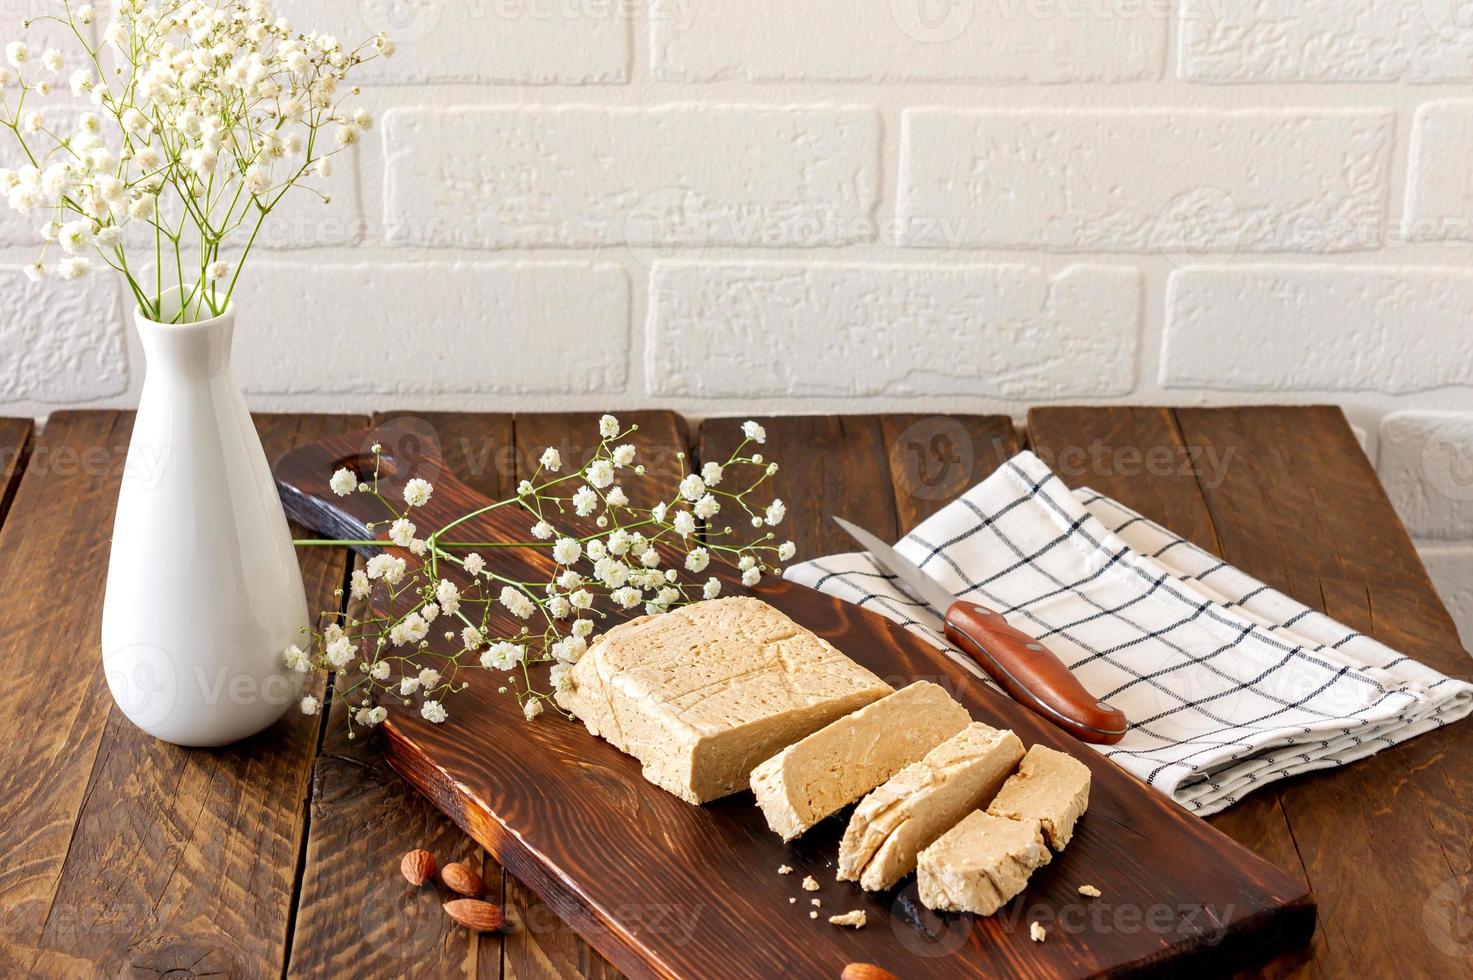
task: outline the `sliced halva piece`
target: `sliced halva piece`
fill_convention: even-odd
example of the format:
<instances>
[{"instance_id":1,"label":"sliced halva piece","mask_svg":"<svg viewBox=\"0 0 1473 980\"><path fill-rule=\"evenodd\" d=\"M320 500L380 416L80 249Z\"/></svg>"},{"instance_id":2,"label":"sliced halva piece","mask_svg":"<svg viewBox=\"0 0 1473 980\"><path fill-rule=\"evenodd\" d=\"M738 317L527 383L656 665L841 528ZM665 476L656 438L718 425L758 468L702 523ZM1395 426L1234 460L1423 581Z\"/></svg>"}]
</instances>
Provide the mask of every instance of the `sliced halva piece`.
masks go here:
<instances>
[{"instance_id":1,"label":"sliced halva piece","mask_svg":"<svg viewBox=\"0 0 1473 980\"><path fill-rule=\"evenodd\" d=\"M969 724L969 713L936 684L921 680L827 725L757 766L752 772L751 787L770 828L788 842L834 812L856 800Z\"/></svg>"},{"instance_id":2,"label":"sliced halva piece","mask_svg":"<svg viewBox=\"0 0 1473 980\"><path fill-rule=\"evenodd\" d=\"M623 624L606 632L569 672L571 683L556 694L557 703L583 721L588 730L638 759L648 780L693 804L713 800L747 787L752 769L780 749L834 720L892 692L888 684L768 604L748 596L697 603Z\"/></svg>"},{"instance_id":3,"label":"sliced halva piece","mask_svg":"<svg viewBox=\"0 0 1473 980\"><path fill-rule=\"evenodd\" d=\"M1071 838L1077 820L1087 809L1090 785L1090 769L1071 755L1040 745L1034 745L1028 751L1017 772L1007 780L987 809L990 814L1016 819L1037 821L1048 844L1056 851L1061 851Z\"/></svg>"},{"instance_id":4,"label":"sliced halva piece","mask_svg":"<svg viewBox=\"0 0 1473 980\"><path fill-rule=\"evenodd\" d=\"M957 823L965 814L987 804L1023 756L1023 745L1014 733L974 722L915 762L905 767L861 801L851 818L840 845L838 876L841 880L856 880L868 891L888 888L915 868L917 853Z\"/></svg>"},{"instance_id":5,"label":"sliced halva piece","mask_svg":"<svg viewBox=\"0 0 1473 980\"><path fill-rule=\"evenodd\" d=\"M974 811L919 854L917 866L918 893L923 905L934 910L990 915L1023 890L1032 872L1050 861L1050 854L1036 821L1021 821Z\"/></svg>"}]
</instances>

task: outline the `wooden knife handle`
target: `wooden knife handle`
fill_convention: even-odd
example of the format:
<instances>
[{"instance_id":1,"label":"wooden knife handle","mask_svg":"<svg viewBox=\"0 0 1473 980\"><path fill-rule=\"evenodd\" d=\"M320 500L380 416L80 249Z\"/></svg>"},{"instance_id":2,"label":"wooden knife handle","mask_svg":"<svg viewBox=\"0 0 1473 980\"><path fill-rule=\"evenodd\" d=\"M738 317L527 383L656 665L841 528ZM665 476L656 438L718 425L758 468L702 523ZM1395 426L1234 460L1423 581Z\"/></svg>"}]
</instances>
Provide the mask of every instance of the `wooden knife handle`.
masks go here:
<instances>
[{"instance_id":1,"label":"wooden knife handle","mask_svg":"<svg viewBox=\"0 0 1473 980\"><path fill-rule=\"evenodd\" d=\"M976 603L960 600L952 604L945 615L945 635L964 652L973 658L1013 699L1083 741L1105 744L1117 743L1124 735L1128 724L1122 712L1094 698L1056 655L1042 644L1008 624L1001 615Z\"/></svg>"}]
</instances>

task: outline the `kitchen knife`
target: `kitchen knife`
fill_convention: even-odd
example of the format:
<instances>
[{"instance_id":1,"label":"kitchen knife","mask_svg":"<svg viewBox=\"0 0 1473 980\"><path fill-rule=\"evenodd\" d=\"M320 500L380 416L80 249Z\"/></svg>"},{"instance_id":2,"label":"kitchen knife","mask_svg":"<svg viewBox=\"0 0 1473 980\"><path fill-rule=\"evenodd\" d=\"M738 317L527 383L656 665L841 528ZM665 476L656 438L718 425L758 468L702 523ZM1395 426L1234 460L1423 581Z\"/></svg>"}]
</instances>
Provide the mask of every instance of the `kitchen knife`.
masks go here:
<instances>
[{"instance_id":1,"label":"kitchen knife","mask_svg":"<svg viewBox=\"0 0 1473 980\"><path fill-rule=\"evenodd\" d=\"M1105 744L1117 743L1127 731L1125 714L1092 696L1058 657L1036 640L1008 624L1000 614L970 600L956 598L923 571L876 536L835 515L834 521L862 545L881 568L895 576L897 583L914 598L934 609L944 620L946 637L981 666L1013 699L1083 741Z\"/></svg>"}]
</instances>

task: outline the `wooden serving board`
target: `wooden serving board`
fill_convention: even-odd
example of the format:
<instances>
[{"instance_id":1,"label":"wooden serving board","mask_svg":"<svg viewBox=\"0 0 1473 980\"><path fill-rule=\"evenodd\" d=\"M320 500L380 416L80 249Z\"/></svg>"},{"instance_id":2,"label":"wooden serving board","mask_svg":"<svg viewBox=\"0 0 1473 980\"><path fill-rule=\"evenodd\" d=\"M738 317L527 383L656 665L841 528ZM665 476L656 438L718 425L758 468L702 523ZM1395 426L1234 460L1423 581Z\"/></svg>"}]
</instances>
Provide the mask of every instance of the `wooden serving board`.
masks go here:
<instances>
[{"instance_id":1,"label":"wooden serving board","mask_svg":"<svg viewBox=\"0 0 1473 980\"><path fill-rule=\"evenodd\" d=\"M411 711L392 709L385 728L387 761L624 972L636 977L837 977L849 962L876 963L901 977L1078 976L1171 973L1188 968L1223 973L1308 939L1314 927L1315 905L1304 885L1158 794L1093 751L985 685L928 644L885 619L805 587L778 581L753 591L897 687L923 678L945 686L979 721L1016 731L1025 744L1042 743L1073 754L1093 770L1090 806L1067 850L1034 876L1025 892L993 917L938 915L919 906L912 877L888 893L867 893L835 878L834 864L847 809L788 846L770 832L748 792L696 808L644 781L636 761L554 712L527 724L512 696L497 694L497 676L470 671L471 687L449 699L450 722L433 726ZM342 464L371 472L367 449L376 440L391 448L392 482L424 474L436 489L417 523L435 528L487 502L444 470L444 462L400 431L383 429L335 437L293 450L276 462L276 478L291 517L326 534L365 539L367 522L384 517L365 494L338 499L327 488L328 476ZM465 540L526 540L531 521L518 509L504 507L463 526ZM483 553L496 571L543 574L542 556L487 548ZM869 924L858 932L827 924L828 915L864 908ZM1049 930L1043 944L1028 938L1033 920ZM1100 888L1099 900L1077 895L1083 883ZM810 894L799 883L810 873L822 887Z\"/></svg>"}]
</instances>

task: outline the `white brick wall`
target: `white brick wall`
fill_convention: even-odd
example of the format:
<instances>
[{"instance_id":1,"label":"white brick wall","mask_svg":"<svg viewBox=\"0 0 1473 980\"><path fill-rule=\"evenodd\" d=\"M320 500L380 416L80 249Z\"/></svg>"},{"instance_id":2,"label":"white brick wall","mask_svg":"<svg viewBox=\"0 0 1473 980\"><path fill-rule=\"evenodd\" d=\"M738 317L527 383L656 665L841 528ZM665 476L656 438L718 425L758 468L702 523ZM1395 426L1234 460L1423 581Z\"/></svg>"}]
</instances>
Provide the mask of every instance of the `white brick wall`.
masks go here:
<instances>
[{"instance_id":1,"label":"white brick wall","mask_svg":"<svg viewBox=\"0 0 1473 980\"><path fill-rule=\"evenodd\" d=\"M1154 109L977 112L918 108L904 113L898 200L900 218L911 244L1114 251L1152 251L1193 248L1233 251L1335 251L1363 246L1367 232L1382 225L1394 118L1389 112L1233 111ZM1148 179L1142 168L1142 153L1152 160Z\"/></svg>"},{"instance_id":2,"label":"white brick wall","mask_svg":"<svg viewBox=\"0 0 1473 980\"><path fill-rule=\"evenodd\" d=\"M492 247L664 243L693 245L840 244L871 239L878 180L879 119L872 108L812 106L758 107L708 104L633 108L578 106L497 108L428 108L393 110L384 119L387 230L390 243Z\"/></svg>"},{"instance_id":3,"label":"white brick wall","mask_svg":"<svg viewBox=\"0 0 1473 980\"><path fill-rule=\"evenodd\" d=\"M1133 269L1077 265L1053 277L1034 267L691 263L659 262L651 275L649 329L649 390L660 395L783 396L799 390L813 395L946 394L985 393L1004 398L1044 398L1064 384L1088 396L1118 395L1133 389L1138 337L1140 281Z\"/></svg>"},{"instance_id":4,"label":"white brick wall","mask_svg":"<svg viewBox=\"0 0 1473 980\"><path fill-rule=\"evenodd\" d=\"M1397 394L1466 383L1473 378L1473 272L1449 268L1236 265L1218 269L1184 269L1171 274L1168 287L1161 380L1166 387L1286 392L1328 390L1368 390Z\"/></svg>"},{"instance_id":5,"label":"white brick wall","mask_svg":"<svg viewBox=\"0 0 1473 980\"><path fill-rule=\"evenodd\" d=\"M1162 5L1142 4L1139 13L1100 18L1071 16L1065 4L974 2L929 5L922 3L836 3L831 0L749 0L743 4L670 0L659 8L670 13L652 20L651 59L653 75L662 80L707 82L727 79L806 82L830 80L875 82L924 80L1009 83L1111 82L1157 78L1161 72L1168 18Z\"/></svg>"},{"instance_id":6,"label":"white brick wall","mask_svg":"<svg viewBox=\"0 0 1473 980\"><path fill-rule=\"evenodd\" d=\"M476 392L596 394L621 391L626 384L629 283L623 269L607 264L466 262L409 263L371 262L298 264L266 261L237 299L236 366L242 384L250 392L296 394ZM339 350L347 356L324 362L322 350ZM318 317L303 318L307 310L319 311Z\"/></svg>"},{"instance_id":7,"label":"white brick wall","mask_svg":"<svg viewBox=\"0 0 1473 980\"><path fill-rule=\"evenodd\" d=\"M327 29L351 44L383 29L398 39L399 57L364 71L360 98L380 122L337 168L329 206L306 194L274 216L242 281L239 367L257 407L287 409L672 407L692 414L901 410L1023 413L1030 404L1060 401L1126 403L1334 402L1345 406L1441 585L1473 632L1473 506L1462 492L1473 465L1473 27L1459 0L276 0L301 27ZM108 280L30 287L15 272L36 257L31 217L3 214L0 227L0 414L44 414L59 405L132 404L142 385L141 353L123 330L124 291ZM23 18L55 9L51 0L0 3L0 42L19 36ZM0 128L0 167L16 162Z\"/></svg>"}]
</instances>

